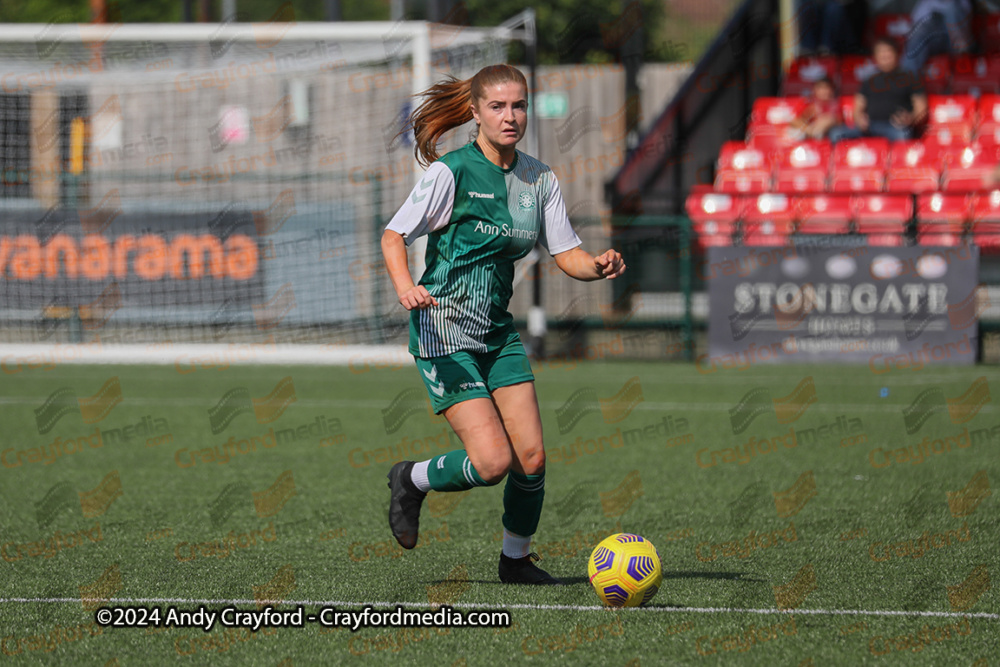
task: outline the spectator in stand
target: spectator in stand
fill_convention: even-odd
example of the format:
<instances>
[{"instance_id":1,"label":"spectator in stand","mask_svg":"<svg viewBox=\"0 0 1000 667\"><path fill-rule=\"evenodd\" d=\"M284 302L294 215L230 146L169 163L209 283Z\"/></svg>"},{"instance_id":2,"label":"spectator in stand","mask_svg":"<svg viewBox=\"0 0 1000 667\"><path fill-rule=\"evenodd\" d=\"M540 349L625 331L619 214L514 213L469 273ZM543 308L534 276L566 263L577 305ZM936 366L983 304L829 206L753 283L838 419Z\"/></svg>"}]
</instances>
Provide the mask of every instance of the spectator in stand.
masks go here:
<instances>
[{"instance_id":1,"label":"spectator in stand","mask_svg":"<svg viewBox=\"0 0 1000 667\"><path fill-rule=\"evenodd\" d=\"M799 52L800 56L839 54L855 52L861 47L857 36L864 34L864 27L867 17L867 0L797 0L796 15L800 35Z\"/></svg>"},{"instance_id":2,"label":"spectator in stand","mask_svg":"<svg viewBox=\"0 0 1000 667\"><path fill-rule=\"evenodd\" d=\"M962 53L970 50L972 41L971 23L973 11L972 0L919 0L911 15L912 28L907 38L901 65L902 69L919 74L928 58L934 55Z\"/></svg>"},{"instance_id":3,"label":"spectator in stand","mask_svg":"<svg viewBox=\"0 0 1000 667\"><path fill-rule=\"evenodd\" d=\"M829 130L843 123L840 106L833 83L829 78L824 77L814 82L812 89L812 99L810 103L803 111L790 125L790 138L796 141L806 139L823 139Z\"/></svg>"},{"instance_id":4,"label":"spectator in stand","mask_svg":"<svg viewBox=\"0 0 1000 667\"><path fill-rule=\"evenodd\" d=\"M862 83L854 101L854 129L842 125L832 129L829 134L831 142L864 136L883 137L893 141L907 140L914 136L915 129L923 120L927 112L927 98L919 76L900 68L896 44L888 38L879 38L873 48L873 59L879 71Z\"/></svg>"}]
</instances>

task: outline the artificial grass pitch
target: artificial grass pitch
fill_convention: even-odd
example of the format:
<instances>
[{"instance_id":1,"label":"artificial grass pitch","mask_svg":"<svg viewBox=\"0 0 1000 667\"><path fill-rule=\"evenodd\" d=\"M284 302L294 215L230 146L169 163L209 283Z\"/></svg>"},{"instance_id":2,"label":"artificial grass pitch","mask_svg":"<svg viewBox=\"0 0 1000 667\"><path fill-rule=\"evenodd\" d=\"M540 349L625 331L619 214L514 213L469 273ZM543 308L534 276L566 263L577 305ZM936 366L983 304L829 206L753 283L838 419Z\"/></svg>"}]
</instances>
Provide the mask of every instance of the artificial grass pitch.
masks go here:
<instances>
[{"instance_id":1,"label":"artificial grass pitch","mask_svg":"<svg viewBox=\"0 0 1000 667\"><path fill-rule=\"evenodd\" d=\"M502 485L458 494L430 494L423 508L419 548L403 553L388 531L386 471L399 458L422 459L458 446L443 419L431 416L415 368L186 367L92 366L23 367L0 384L0 520L0 659L9 664L373 664L424 665L567 664L602 665L719 664L971 664L998 656L998 510L992 488L1000 478L1000 424L990 367L901 369L875 375L867 366L757 366L706 373L694 365L585 363L535 367L547 448L546 504L534 546L547 570L570 585L537 589L501 585L496 577L501 535ZM260 600L332 604L353 611L365 603L510 610L509 628L368 628L355 632L308 623L304 627L263 629L99 628L93 610L126 599L176 600L144 604L195 611L207 599L209 609L257 610ZM613 532L635 532L652 541L662 558L664 585L647 608L617 611L602 609L586 578L586 560L596 543Z\"/></svg>"}]
</instances>

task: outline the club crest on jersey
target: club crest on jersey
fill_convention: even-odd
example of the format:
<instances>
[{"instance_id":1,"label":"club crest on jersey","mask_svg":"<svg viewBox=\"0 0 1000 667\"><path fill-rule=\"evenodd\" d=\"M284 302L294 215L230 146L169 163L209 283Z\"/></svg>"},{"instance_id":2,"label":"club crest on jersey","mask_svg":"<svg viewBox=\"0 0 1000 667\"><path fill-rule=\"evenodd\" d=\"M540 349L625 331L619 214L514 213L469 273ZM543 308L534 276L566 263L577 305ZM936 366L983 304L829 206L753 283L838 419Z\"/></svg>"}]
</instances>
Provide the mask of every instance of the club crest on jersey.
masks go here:
<instances>
[{"instance_id":1,"label":"club crest on jersey","mask_svg":"<svg viewBox=\"0 0 1000 667\"><path fill-rule=\"evenodd\" d=\"M529 191L524 191L520 193L518 199L518 203L520 208L529 210L535 207L535 198L533 194Z\"/></svg>"}]
</instances>

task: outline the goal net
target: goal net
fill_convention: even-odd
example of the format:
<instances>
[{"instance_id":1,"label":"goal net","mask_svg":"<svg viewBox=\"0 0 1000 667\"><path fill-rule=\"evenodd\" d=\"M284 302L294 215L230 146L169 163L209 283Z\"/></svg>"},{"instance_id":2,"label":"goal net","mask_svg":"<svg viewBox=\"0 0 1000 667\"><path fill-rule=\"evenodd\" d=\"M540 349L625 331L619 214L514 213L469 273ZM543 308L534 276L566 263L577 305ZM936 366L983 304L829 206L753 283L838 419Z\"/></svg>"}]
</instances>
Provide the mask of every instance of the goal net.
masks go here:
<instances>
[{"instance_id":1,"label":"goal net","mask_svg":"<svg viewBox=\"0 0 1000 667\"><path fill-rule=\"evenodd\" d=\"M379 250L380 233L419 175L410 135L400 133L417 93L448 73L465 79L486 64L505 61L509 31L412 22L315 24L276 21L268 24L104 25L8 25L0 27L0 157L3 176L0 191L0 343L209 344L368 344L405 342L407 319L387 279ZM468 140L470 129L459 128L442 148L451 149Z\"/></svg>"}]
</instances>

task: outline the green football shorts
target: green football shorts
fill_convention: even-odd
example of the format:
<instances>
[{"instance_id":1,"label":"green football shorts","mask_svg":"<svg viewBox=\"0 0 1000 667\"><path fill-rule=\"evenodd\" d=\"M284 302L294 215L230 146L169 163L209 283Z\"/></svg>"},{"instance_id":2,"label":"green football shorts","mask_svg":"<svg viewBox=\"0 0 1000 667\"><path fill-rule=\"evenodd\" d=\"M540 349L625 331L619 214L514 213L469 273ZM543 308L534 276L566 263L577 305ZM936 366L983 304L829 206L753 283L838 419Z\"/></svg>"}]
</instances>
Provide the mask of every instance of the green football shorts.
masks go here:
<instances>
[{"instance_id":1,"label":"green football shorts","mask_svg":"<svg viewBox=\"0 0 1000 667\"><path fill-rule=\"evenodd\" d=\"M448 355L430 358L415 357L416 363L426 387L434 413L439 414L450 406L472 398L490 398L492 390L534 379L526 353L518 336L513 336L505 345L491 352L483 353L460 351Z\"/></svg>"}]
</instances>

